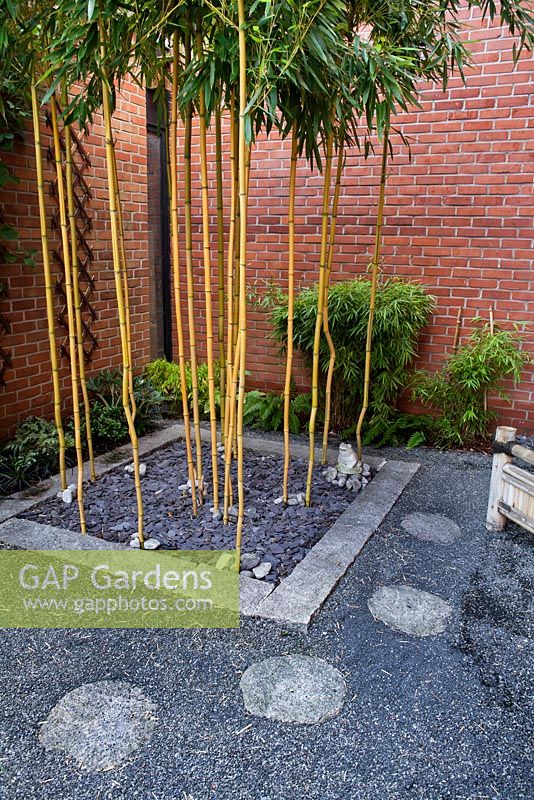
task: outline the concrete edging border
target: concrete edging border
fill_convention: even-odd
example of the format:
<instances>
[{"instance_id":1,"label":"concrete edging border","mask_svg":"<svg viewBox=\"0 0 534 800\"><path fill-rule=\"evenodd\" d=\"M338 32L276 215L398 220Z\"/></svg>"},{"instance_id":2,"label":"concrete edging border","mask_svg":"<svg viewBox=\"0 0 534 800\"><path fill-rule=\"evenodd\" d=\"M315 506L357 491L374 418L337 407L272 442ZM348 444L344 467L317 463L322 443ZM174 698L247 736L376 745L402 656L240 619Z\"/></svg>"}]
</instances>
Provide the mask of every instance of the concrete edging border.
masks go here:
<instances>
[{"instance_id":1,"label":"concrete edging border","mask_svg":"<svg viewBox=\"0 0 534 800\"><path fill-rule=\"evenodd\" d=\"M366 458L368 463L379 470L369 485L355 499L287 578L276 587L266 582L249 578L240 578L241 613L245 616L257 617L305 630L327 598L390 510L419 468L418 462L388 461L371 456ZM42 491L19 492L0 501L0 541L24 549L127 549L125 546L25 519L17 519L17 515L56 495L60 486L59 475L48 479ZM144 457L163 446L184 436L184 425L177 422L144 437L139 442L140 457ZM97 477L131 461L129 448L122 446L95 460ZM246 433L244 447L260 453L283 454L283 443ZM298 442L292 445L292 454L297 457L307 457L308 447ZM329 447L328 462L335 463L338 450ZM70 469L68 482L75 482L75 469ZM209 440L210 431L202 430L202 440ZM320 464L319 447L315 457ZM87 463L84 478L89 479Z\"/></svg>"}]
</instances>

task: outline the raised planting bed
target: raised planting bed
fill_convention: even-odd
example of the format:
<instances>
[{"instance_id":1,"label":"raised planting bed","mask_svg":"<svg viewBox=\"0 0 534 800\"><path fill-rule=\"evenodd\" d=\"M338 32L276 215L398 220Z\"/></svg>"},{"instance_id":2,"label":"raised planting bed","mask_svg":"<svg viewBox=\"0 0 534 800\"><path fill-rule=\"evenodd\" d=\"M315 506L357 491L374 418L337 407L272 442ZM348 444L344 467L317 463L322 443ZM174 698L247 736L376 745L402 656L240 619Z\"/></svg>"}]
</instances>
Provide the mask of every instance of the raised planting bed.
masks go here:
<instances>
[{"instance_id":1,"label":"raised planting bed","mask_svg":"<svg viewBox=\"0 0 534 800\"><path fill-rule=\"evenodd\" d=\"M291 505L284 507L280 500L282 482L283 458L277 454L247 450L245 462L246 507L242 546L243 567L251 570L261 563L264 571L271 565L263 580L275 583L289 574L354 500L357 492L327 481L326 468L318 464L315 470L312 507L304 507L303 500L307 468L306 458L293 458L290 468ZM212 479L211 456L207 445L202 449L207 497L196 518L192 517L190 492L187 488L187 466L183 442L177 441L167 444L142 459L147 468L142 480L145 519L145 536L159 540L164 549L234 549L236 528L234 515L227 526L213 517L210 493ZM88 534L116 543L128 544L137 529L137 520L134 481L131 473L121 465L103 475L93 484L86 483L84 495ZM67 504L54 496L18 516L38 522L73 531L79 530L78 503ZM219 455L219 475L224 475L223 458ZM235 471L233 477L234 492L237 486ZM372 467L368 480L376 473Z\"/></svg>"}]
</instances>

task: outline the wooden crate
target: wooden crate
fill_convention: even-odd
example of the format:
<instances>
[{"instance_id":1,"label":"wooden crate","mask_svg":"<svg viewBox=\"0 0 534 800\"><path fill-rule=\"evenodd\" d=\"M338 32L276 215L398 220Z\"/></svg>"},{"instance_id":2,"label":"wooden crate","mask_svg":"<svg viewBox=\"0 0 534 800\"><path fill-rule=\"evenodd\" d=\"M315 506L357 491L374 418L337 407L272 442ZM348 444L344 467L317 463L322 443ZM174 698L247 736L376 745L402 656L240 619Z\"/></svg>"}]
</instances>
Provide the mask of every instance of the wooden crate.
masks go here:
<instances>
[{"instance_id":1,"label":"wooden crate","mask_svg":"<svg viewBox=\"0 0 534 800\"><path fill-rule=\"evenodd\" d=\"M519 444L516 440L516 428L498 427L494 442L494 453L486 524L487 530L498 531L503 530L508 519L518 524L530 532L534 534L534 475L526 470L512 463L512 458L515 457L534 466L534 451Z\"/></svg>"}]
</instances>

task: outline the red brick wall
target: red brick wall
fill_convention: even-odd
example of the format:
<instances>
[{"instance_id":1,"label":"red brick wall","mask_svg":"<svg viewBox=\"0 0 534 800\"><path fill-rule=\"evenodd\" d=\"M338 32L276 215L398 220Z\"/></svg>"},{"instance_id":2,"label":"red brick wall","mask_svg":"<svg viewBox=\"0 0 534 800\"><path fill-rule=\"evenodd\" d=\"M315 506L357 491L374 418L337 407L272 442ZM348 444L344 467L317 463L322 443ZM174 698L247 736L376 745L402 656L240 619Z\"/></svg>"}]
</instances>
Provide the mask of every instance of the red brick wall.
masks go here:
<instances>
[{"instance_id":1,"label":"red brick wall","mask_svg":"<svg viewBox=\"0 0 534 800\"><path fill-rule=\"evenodd\" d=\"M45 302L44 295L37 196L35 189L34 148L32 135L28 129L25 142L6 158L21 181L1 196L7 221L16 226L22 247L38 249L35 268L18 264L0 266L1 278L9 286L9 299L1 301L1 310L11 324L11 332L3 338L2 345L12 358L12 368L5 373L6 386L0 388L0 436L8 435L19 421L31 414L51 416L53 412ZM146 148L144 96L134 89L125 89L115 116L123 131L117 140L118 169L124 203L124 220L127 250L130 256L131 309L135 343L135 363L142 366L149 358L148 271L146 183ZM92 269L96 289L91 301L98 315L92 327L99 344L88 367L88 373L120 365L120 342L117 333L117 317L112 266L110 229L107 208L106 168L102 143L103 128L99 118L83 141L92 164L85 174L94 195L87 207L95 228L87 237L95 256ZM61 383L65 413L70 411L70 380L67 360L61 360ZM42 118L42 132L45 158L50 135ZM45 160L45 179L48 183L54 176L54 166ZM57 233L49 227L50 243L57 244ZM64 333L56 327L57 341L63 341ZM50 218L53 205L52 197L48 196ZM56 313L62 305L59 296L56 300Z\"/></svg>"},{"instance_id":2,"label":"red brick wall","mask_svg":"<svg viewBox=\"0 0 534 800\"><path fill-rule=\"evenodd\" d=\"M418 365L438 368L452 345L458 308L464 308L464 338L472 316L487 316L493 304L497 323L530 322L526 347L533 349L532 272L531 268L533 147L531 129L532 61L524 57L514 70L510 62L511 38L498 28L481 31L474 27L472 50L479 67L468 74L468 89L456 78L446 92L423 86L421 110L399 116L395 122L412 141L412 161L394 137L395 159L390 165L384 233L384 273L421 281L438 300L437 312L422 339ZM35 269L19 266L1 267L10 287L10 298L0 306L12 322L12 332L1 343L12 355L14 368L6 373L7 386L0 389L0 435L11 431L15 423L30 414L52 414L45 313L40 260ZM121 127L116 143L123 189L125 226L130 257L135 362L140 367L150 356L145 107L144 95L132 86L123 95L116 118ZM255 146L250 187L249 282L260 293L269 282L286 286L288 147L274 137ZM379 168L379 155L366 160L356 151L349 153L338 223L338 241L333 281L364 274L372 252ZM101 128L97 121L86 140L93 164L89 179L95 196L89 207L96 225L90 240L94 249L98 320L93 327L101 345L94 355L92 371L120 364L114 295ZM298 286L305 286L317 280L322 178L302 163L299 167L296 217ZM18 146L11 160L22 182L4 200L7 217L21 230L23 246L39 247L38 213L34 187L32 142L29 136L26 145ZM284 362L269 339L270 329L264 312L249 306L248 385L266 389L282 388ZM534 426L534 397L531 371L526 371L519 387L511 387L512 406L490 399L503 421L531 431ZM204 334L200 191L198 181L193 190L197 328L200 345ZM214 146L210 143L213 285L216 280L214 193ZM300 362L294 371L299 389L308 387L308 373ZM62 365L63 386L69 386L66 365ZM198 149L192 162L198 171Z\"/></svg>"},{"instance_id":3,"label":"red brick wall","mask_svg":"<svg viewBox=\"0 0 534 800\"><path fill-rule=\"evenodd\" d=\"M417 366L439 368L452 345L459 307L463 308L462 342L468 337L473 316L488 317L492 305L496 322L508 328L514 322L528 322L524 347L534 354L532 244L534 204L532 200L533 159L532 104L532 60L524 56L514 69L511 59L512 38L496 26L483 30L473 27L471 48L478 67L468 71L466 88L459 77L452 80L446 92L426 85L422 89L422 109L396 117L395 124L411 141L411 161L398 136L394 136L395 158L390 164L384 225L383 270L385 276L394 275L423 283L438 300L437 310L422 339ZM260 293L269 282L287 286L287 200L289 145L274 138L259 141L254 150L250 192L248 280ZM380 162L380 147L366 162L356 149L348 154L339 213L337 246L332 280L364 275L372 254ZM317 281L320 240L322 177L299 164L296 216L297 285L303 287ZM264 313L251 305L249 311L248 363L250 387L281 391L285 364L270 339L270 327ZM503 422L534 430L534 394L532 369L526 369L519 386L509 385L511 406L496 398L488 399ZM310 377L300 361L294 373L300 389L307 389ZM194 192L197 248L200 240L199 185ZM210 160L213 164L214 150L211 144Z\"/></svg>"}]
</instances>

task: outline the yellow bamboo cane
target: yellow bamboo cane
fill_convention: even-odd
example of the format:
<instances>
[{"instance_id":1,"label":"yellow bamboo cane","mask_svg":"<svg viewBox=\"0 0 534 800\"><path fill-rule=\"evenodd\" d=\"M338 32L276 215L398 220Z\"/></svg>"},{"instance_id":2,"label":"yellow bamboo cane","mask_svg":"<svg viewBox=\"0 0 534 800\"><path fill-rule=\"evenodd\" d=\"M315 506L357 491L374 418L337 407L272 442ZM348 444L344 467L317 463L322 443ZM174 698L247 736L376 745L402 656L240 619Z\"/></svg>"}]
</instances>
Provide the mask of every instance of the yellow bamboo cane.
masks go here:
<instances>
[{"instance_id":1,"label":"yellow bamboo cane","mask_svg":"<svg viewBox=\"0 0 534 800\"><path fill-rule=\"evenodd\" d=\"M82 533L86 533L86 524L83 497L83 470L84 472L80 419L77 359L77 341L72 279L71 253L69 239L67 209L65 199L65 189L56 97L52 94L50 106L53 135L54 159L56 168L60 226L65 279L64 285L66 298L68 325L69 356L72 392L74 428L75 432L75 446L77 458L77 497L80 519L80 526Z\"/></svg>"},{"instance_id":2,"label":"yellow bamboo cane","mask_svg":"<svg viewBox=\"0 0 534 800\"><path fill-rule=\"evenodd\" d=\"M178 109L177 105L179 62L179 49L178 32L173 33L173 67L171 97L171 117L169 135L170 174L171 230L174 297L178 347L178 356L180 372L180 378L188 470L188 475L191 486L193 516L197 515L197 503L196 478L192 450L189 409L187 392L181 300L179 251L177 167L177 135Z\"/></svg>"},{"instance_id":3,"label":"yellow bamboo cane","mask_svg":"<svg viewBox=\"0 0 534 800\"><path fill-rule=\"evenodd\" d=\"M86 437L89 459L90 477L92 481L96 481L91 426L91 417L90 404L86 381L85 362L85 354L83 342L83 328L81 308L81 296L79 282L79 271L76 211L74 193L74 180L71 127L68 123L64 128L66 160L66 171L67 199L70 233L72 273L72 280L78 357L79 381L83 399L86 433Z\"/></svg>"},{"instance_id":4,"label":"yellow bamboo cane","mask_svg":"<svg viewBox=\"0 0 534 800\"><path fill-rule=\"evenodd\" d=\"M290 166L288 216L288 299L287 342L286 369L284 391L284 460L283 483L283 503L287 505L288 497L289 470L290 458L290 401L291 377L293 361L294 295L295 251L295 206L296 178L298 154L298 142L296 124L294 122L292 130L291 161Z\"/></svg>"},{"instance_id":5,"label":"yellow bamboo cane","mask_svg":"<svg viewBox=\"0 0 534 800\"><path fill-rule=\"evenodd\" d=\"M323 437L322 463L327 464L328 441L331 413L331 399L333 375L336 354L334 344L329 327L328 293L332 269L338 211L343 167L343 140L339 146L335 185L330 226L330 234L327 269L325 279L325 285L323 307L323 331L329 347L330 356L326 382L325 399L325 413Z\"/></svg>"},{"instance_id":6,"label":"yellow bamboo cane","mask_svg":"<svg viewBox=\"0 0 534 800\"><path fill-rule=\"evenodd\" d=\"M115 148L113 148L113 162L114 188L116 200L118 227L119 245L119 249L121 260L121 270L123 287L126 323L127 342L129 358L129 367L127 375L128 381L128 390L133 420L135 420L137 410L134 389L131 326L131 318L129 294L129 288L123 219L117 163Z\"/></svg>"},{"instance_id":7,"label":"yellow bamboo cane","mask_svg":"<svg viewBox=\"0 0 534 800\"><path fill-rule=\"evenodd\" d=\"M59 463L61 488L66 490L65 440L61 409L61 397L55 328L54 301L54 290L51 273L47 226L47 218L40 131L39 105L34 76L32 74L31 91L32 113L34 137L36 167L42 253L49 346L49 352L52 376L54 404L54 414L59 446Z\"/></svg>"},{"instance_id":8,"label":"yellow bamboo cane","mask_svg":"<svg viewBox=\"0 0 534 800\"><path fill-rule=\"evenodd\" d=\"M114 147L109 86L105 78L102 79L102 85L107 174L114 275L118 311L123 367L122 400L132 446L138 518L138 535L140 547L144 547L143 521L144 515L139 468L139 458L138 439L134 423L129 394L128 371L130 367L129 359L128 340L125 306L123 294L124 289L121 266L118 211L116 204L116 199L114 169ZM100 52L102 64L106 62L105 35L104 26L101 21L99 25L100 37Z\"/></svg>"},{"instance_id":9,"label":"yellow bamboo cane","mask_svg":"<svg viewBox=\"0 0 534 800\"><path fill-rule=\"evenodd\" d=\"M190 356L193 419L195 436L196 462L196 469L199 488L199 503L203 504L203 473L198 384L198 366L197 362L194 293L192 227L192 201L191 194L192 190L191 159L192 123L193 110L191 102L186 107L184 138L184 206L185 228L185 248L187 291L188 325ZM185 41L185 67L189 66L191 49L190 36L186 32Z\"/></svg>"},{"instance_id":10,"label":"yellow bamboo cane","mask_svg":"<svg viewBox=\"0 0 534 800\"><path fill-rule=\"evenodd\" d=\"M231 467L232 461L232 446L236 424L236 404L237 390L239 378L240 353L239 344L239 331L238 334L237 347L232 369L231 386L231 401L227 408L228 424L228 433L225 444L225 472L224 495L224 503L223 522L227 526L229 515L229 507L232 503Z\"/></svg>"},{"instance_id":11,"label":"yellow bamboo cane","mask_svg":"<svg viewBox=\"0 0 534 800\"><path fill-rule=\"evenodd\" d=\"M389 130L387 125L384 130L379 192L374 252L371 273L371 290L369 308L369 314L366 339L366 348L364 374L364 387L362 408L357 422L356 435L358 458L361 462L363 453L361 431L369 403L371 367L372 341L375 304L381 251L383 216L385 200L385 191L387 176L387 164L389 140Z\"/></svg>"},{"instance_id":12,"label":"yellow bamboo cane","mask_svg":"<svg viewBox=\"0 0 534 800\"><path fill-rule=\"evenodd\" d=\"M222 106L218 104L215 113L216 176L217 218L217 243L218 265L218 336L220 408L222 441L224 441L225 419L225 396L226 388L224 327L225 301L225 277L224 270L225 264L224 241L224 213L223 190L222 149Z\"/></svg>"},{"instance_id":13,"label":"yellow bamboo cane","mask_svg":"<svg viewBox=\"0 0 534 800\"><path fill-rule=\"evenodd\" d=\"M235 263L236 222L238 193L237 180L237 140L235 124L235 98L233 90L230 99L230 162L231 196L228 245L227 252L227 341L226 370L226 406L228 410L232 389L233 359L234 347L233 330L234 318L233 301L234 287L233 282ZM225 418L224 435L225 447L228 434L228 413Z\"/></svg>"},{"instance_id":14,"label":"yellow bamboo cane","mask_svg":"<svg viewBox=\"0 0 534 800\"><path fill-rule=\"evenodd\" d=\"M239 270L239 386L237 413L237 451L238 485L238 518L236 536L236 570L240 569L240 559L242 532L244 517L244 478L243 461L244 455L243 422L246 370L247 315L246 310L246 272L247 250L247 171L246 160L247 152L245 127L247 102L247 59L245 26L246 22L244 0L238 0L239 48L239 202L240 217L239 238L240 243Z\"/></svg>"},{"instance_id":15,"label":"yellow bamboo cane","mask_svg":"<svg viewBox=\"0 0 534 800\"><path fill-rule=\"evenodd\" d=\"M315 456L315 428L318 405L319 361L321 332L323 324L323 310L328 238L328 226L330 199L330 189L333 145L333 134L330 132L327 139L323 197L321 248L316 322L315 326L312 371L312 405L309 426L309 458L306 488L306 506L311 505L311 489Z\"/></svg>"},{"instance_id":16,"label":"yellow bamboo cane","mask_svg":"<svg viewBox=\"0 0 534 800\"><path fill-rule=\"evenodd\" d=\"M201 169L202 226L203 234L204 291L205 299L207 363L208 377L209 412L211 435L211 447L213 482L213 508L218 511L219 503L218 457L217 444L217 422L215 398L215 388L213 342L213 307L211 290L211 262L210 229L209 194L207 160L207 130L205 94L202 86L199 93L200 163ZM202 51L202 33L197 29L196 40L199 58Z\"/></svg>"}]
</instances>

